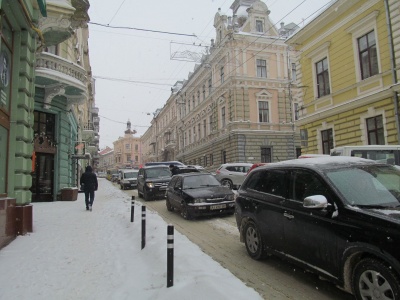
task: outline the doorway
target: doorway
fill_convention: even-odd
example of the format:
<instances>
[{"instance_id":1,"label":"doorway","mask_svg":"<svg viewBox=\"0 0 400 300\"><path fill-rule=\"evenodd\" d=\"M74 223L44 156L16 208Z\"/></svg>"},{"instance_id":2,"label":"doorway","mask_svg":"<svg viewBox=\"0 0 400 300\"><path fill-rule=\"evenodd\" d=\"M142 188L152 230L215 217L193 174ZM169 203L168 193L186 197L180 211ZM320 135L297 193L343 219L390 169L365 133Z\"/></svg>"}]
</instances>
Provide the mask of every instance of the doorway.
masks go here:
<instances>
[{"instance_id":1,"label":"doorway","mask_svg":"<svg viewBox=\"0 0 400 300\"><path fill-rule=\"evenodd\" d=\"M44 202L53 201L53 197L54 169L54 155L45 153L35 153L36 156L34 160L34 172L32 175L32 185L31 189L32 195L32 202Z\"/></svg>"}]
</instances>

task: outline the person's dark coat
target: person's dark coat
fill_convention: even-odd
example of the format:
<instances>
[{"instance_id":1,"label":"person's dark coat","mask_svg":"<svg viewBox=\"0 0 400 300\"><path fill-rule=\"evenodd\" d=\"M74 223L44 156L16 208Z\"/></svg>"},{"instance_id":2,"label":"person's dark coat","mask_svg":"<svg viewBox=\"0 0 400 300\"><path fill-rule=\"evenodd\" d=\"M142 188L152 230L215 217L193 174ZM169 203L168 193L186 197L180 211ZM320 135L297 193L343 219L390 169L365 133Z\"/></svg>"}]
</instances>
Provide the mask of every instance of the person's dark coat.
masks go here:
<instances>
[{"instance_id":1,"label":"person's dark coat","mask_svg":"<svg viewBox=\"0 0 400 300\"><path fill-rule=\"evenodd\" d=\"M180 173L180 169L176 166L174 165L170 165L170 170L173 176L174 175L178 174Z\"/></svg>"},{"instance_id":2,"label":"person's dark coat","mask_svg":"<svg viewBox=\"0 0 400 300\"><path fill-rule=\"evenodd\" d=\"M96 191L98 188L98 182L96 174L92 172L92 168L91 166L87 166L84 173L82 175L80 179L80 184L83 185L83 190L86 192Z\"/></svg>"}]
</instances>

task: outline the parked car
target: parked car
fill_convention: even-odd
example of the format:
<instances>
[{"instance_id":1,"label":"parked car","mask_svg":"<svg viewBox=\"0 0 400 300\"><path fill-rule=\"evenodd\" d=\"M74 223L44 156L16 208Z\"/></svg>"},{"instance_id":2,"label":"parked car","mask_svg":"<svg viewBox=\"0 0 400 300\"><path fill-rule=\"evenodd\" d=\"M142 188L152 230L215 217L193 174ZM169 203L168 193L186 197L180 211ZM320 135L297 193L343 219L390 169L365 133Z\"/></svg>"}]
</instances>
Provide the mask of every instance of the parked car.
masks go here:
<instances>
[{"instance_id":1,"label":"parked car","mask_svg":"<svg viewBox=\"0 0 400 300\"><path fill-rule=\"evenodd\" d=\"M166 195L166 206L169 211L178 210L185 219L191 219L195 217L209 215L234 214L234 193L228 188L221 185L213 175L198 172L196 173L187 173L174 175L167 188Z\"/></svg>"},{"instance_id":2,"label":"parked car","mask_svg":"<svg viewBox=\"0 0 400 300\"><path fill-rule=\"evenodd\" d=\"M330 280L359 299L400 299L400 171L393 166L355 157L325 157L293 160L270 164L256 168L247 176L238 193L236 200L236 220L240 235L240 241L244 242L249 256L256 260L272 254L288 260L318 274L324 278Z\"/></svg>"},{"instance_id":3,"label":"parked car","mask_svg":"<svg viewBox=\"0 0 400 300\"><path fill-rule=\"evenodd\" d=\"M133 189L137 187L137 182L138 170L130 169L126 170L123 170L120 174L120 186L122 190L128 189L129 188Z\"/></svg>"},{"instance_id":4,"label":"parked car","mask_svg":"<svg viewBox=\"0 0 400 300\"><path fill-rule=\"evenodd\" d=\"M112 174L111 177L111 182L117 182L118 184L119 178L119 174L118 173L116 174Z\"/></svg>"},{"instance_id":5,"label":"parked car","mask_svg":"<svg viewBox=\"0 0 400 300\"><path fill-rule=\"evenodd\" d=\"M172 165L177 166L185 166L184 164L178 161L166 161L162 162L146 162L144 166L149 166L160 165L164 165L168 166Z\"/></svg>"},{"instance_id":6,"label":"parked car","mask_svg":"<svg viewBox=\"0 0 400 300\"><path fill-rule=\"evenodd\" d=\"M266 165L266 163L254 163L249 169L246 174L247 175L254 169L260 166Z\"/></svg>"},{"instance_id":7,"label":"parked car","mask_svg":"<svg viewBox=\"0 0 400 300\"><path fill-rule=\"evenodd\" d=\"M230 189L237 188L242 184L248 171L252 165L251 163L227 163L221 165L216 171L215 177L220 181L222 185L229 187Z\"/></svg>"},{"instance_id":8,"label":"parked car","mask_svg":"<svg viewBox=\"0 0 400 300\"><path fill-rule=\"evenodd\" d=\"M104 172L98 172L97 177L100 178L106 178L106 175L108 175Z\"/></svg>"},{"instance_id":9,"label":"parked car","mask_svg":"<svg viewBox=\"0 0 400 300\"><path fill-rule=\"evenodd\" d=\"M137 182L138 196L143 197L146 201L152 199L159 197L164 198L168 183L171 179L171 173L168 166L164 165L157 165L153 166L146 166L140 169L139 170Z\"/></svg>"}]
</instances>

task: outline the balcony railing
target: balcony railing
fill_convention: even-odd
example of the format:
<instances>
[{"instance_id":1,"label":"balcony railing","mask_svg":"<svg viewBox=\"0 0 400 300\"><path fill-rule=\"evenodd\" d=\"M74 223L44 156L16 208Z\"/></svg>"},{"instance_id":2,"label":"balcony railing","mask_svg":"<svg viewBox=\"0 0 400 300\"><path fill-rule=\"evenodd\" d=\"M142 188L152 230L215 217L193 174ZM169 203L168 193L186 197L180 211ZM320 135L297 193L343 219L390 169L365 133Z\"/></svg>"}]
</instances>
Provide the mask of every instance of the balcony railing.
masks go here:
<instances>
[{"instance_id":1,"label":"balcony railing","mask_svg":"<svg viewBox=\"0 0 400 300\"><path fill-rule=\"evenodd\" d=\"M36 67L49 72L48 77L54 77L54 71L64 74L67 81L73 85L72 81L78 81L82 84L81 88L82 87L86 90L87 77L85 69L78 65L70 61L53 54L45 52L41 52L41 53L37 55L36 63Z\"/></svg>"}]
</instances>

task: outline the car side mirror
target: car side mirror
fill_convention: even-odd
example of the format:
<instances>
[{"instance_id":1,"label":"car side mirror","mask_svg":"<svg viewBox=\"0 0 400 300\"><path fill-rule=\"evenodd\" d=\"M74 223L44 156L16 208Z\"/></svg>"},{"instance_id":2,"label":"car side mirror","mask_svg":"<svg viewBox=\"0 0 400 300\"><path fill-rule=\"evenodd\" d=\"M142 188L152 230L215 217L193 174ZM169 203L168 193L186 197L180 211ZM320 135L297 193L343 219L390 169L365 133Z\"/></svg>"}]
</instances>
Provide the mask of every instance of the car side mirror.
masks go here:
<instances>
[{"instance_id":1,"label":"car side mirror","mask_svg":"<svg viewBox=\"0 0 400 300\"><path fill-rule=\"evenodd\" d=\"M306 197L303 202L303 207L311 209L324 209L328 207L328 202L325 196L321 195L315 195L307 197Z\"/></svg>"}]
</instances>

